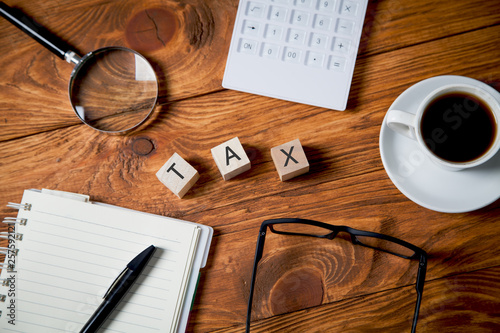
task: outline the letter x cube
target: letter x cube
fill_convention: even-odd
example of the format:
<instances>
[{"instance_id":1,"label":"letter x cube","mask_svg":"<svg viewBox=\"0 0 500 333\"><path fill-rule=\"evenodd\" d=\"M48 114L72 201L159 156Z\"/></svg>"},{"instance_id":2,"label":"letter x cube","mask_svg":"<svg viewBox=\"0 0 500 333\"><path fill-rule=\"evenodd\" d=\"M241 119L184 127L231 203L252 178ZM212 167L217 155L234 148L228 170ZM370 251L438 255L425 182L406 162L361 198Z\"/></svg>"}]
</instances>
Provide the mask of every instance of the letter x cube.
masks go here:
<instances>
[{"instance_id":1,"label":"letter x cube","mask_svg":"<svg viewBox=\"0 0 500 333\"><path fill-rule=\"evenodd\" d=\"M308 172L309 170L309 163L299 139L294 140L271 149L271 155L281 181L285 181Z\"/></svg>"},{"instance_id":2,"label":"letter x cube","mask_svg":"<svg viewBox=\"0 0 500 333\"><path fill-rule=\"evenodd\" d=\"M172 157L168 160L156 174L157 178L169 189L180 198L182 198L200 177L198 171L175 152Z\"/></svg>"}]
</instances>

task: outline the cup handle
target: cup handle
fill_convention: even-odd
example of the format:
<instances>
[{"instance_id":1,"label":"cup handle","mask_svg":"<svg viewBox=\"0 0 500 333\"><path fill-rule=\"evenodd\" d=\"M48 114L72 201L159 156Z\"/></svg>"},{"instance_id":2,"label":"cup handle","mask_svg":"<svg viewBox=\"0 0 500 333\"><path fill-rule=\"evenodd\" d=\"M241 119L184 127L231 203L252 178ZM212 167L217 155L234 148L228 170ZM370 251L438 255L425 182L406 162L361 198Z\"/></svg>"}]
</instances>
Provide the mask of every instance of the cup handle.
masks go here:
<instances>
[{"instance_id":1,"label":"cup handle","mask_svg":"<svg viewBox=\"0 0 500 333\"><path fill-rule=\"evenodd\" d=\"M389 110L387 116L387 121L386 119L387 126L396 132L407 137L411 139L416 140L415 118L414 114L403 111L395 110Z\"/></svg>"}]
</instances>

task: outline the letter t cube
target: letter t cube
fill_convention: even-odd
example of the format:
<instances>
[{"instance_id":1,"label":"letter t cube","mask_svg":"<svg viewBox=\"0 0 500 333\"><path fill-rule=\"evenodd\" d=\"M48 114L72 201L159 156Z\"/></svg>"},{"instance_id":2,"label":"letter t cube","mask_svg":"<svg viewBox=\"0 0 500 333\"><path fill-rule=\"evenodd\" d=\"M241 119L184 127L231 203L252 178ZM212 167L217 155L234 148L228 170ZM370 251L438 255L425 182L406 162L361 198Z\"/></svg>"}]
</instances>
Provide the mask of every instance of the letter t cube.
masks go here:
<instances>
[{"instance_id":1,"label":"letter t cube","mask_svg":"<svg viewBox=\"0 0 500 333\"><path fill-rule=\"evenodd\" d=\"M169 189L180 198L182 198L200 177L198 171L195 169L178 154L174 153L172 157L168 160L156 174L157 178Z\"/></svg>"}]
</instances>

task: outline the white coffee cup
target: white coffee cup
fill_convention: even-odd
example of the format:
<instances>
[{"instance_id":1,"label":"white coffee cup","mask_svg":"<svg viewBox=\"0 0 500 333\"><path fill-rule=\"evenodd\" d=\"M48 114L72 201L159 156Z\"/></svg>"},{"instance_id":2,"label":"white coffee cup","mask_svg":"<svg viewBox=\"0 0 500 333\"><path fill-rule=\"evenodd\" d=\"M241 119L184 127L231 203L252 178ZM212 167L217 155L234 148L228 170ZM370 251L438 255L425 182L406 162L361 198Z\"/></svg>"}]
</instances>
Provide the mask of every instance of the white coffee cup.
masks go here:
<instances>
[{"instance_id":1,"label":"white coffee cup","mask_svg":"<svg viewBox=\"0 0 500 333\"><path fill-rule=\"evenodd\" d=\"M440 87L428 94L420 103L415 114L402 110L389 110L386 119L388 127L400 134L417 141L419 147L431 160L443 169L456 171L477 166L483 164L496 154L500 147L500 130L498 125L500 120L500 105L497 99L485 90L472 85L462 84L451 84ZM491 115L491 123L492 132L491 139L487 148L482 146L477 150L483 152L471 160L461 161L448 160L437 155L433 150L437 145L445 143L450 144L455 142L449 138L459 132L451 132L457 130L470 119L470 115L480 108L479 104L470 103L477 98L485 108ZM441 123L437 122L431 136L424 137L422 130L422 121L424 114L441 98L456 94L470 96L472 99L463 98L463 103L443 111ZM428 127L429 120L425 120L425 126ZM463 147L454 147L459 151Z\"/></svg>"}]
</instances>

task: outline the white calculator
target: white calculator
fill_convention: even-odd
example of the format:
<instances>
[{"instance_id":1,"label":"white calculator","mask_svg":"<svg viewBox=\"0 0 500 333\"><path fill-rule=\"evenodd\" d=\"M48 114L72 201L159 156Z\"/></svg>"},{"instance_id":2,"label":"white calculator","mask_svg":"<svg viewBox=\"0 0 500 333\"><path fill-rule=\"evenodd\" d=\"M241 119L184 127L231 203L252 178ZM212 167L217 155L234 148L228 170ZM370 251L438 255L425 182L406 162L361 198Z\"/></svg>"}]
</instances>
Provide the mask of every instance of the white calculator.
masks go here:
<instances>
[{"instance_id":1,"label":"white calculator","mask_svg":"<svg viewBox=\"0 0 500 333\"><path fill-rule=\"evenodd\" d=\"M240 0L222 85L225 88L343 111L346 107L368 0Z\"/></svg>"}]
</instances>

